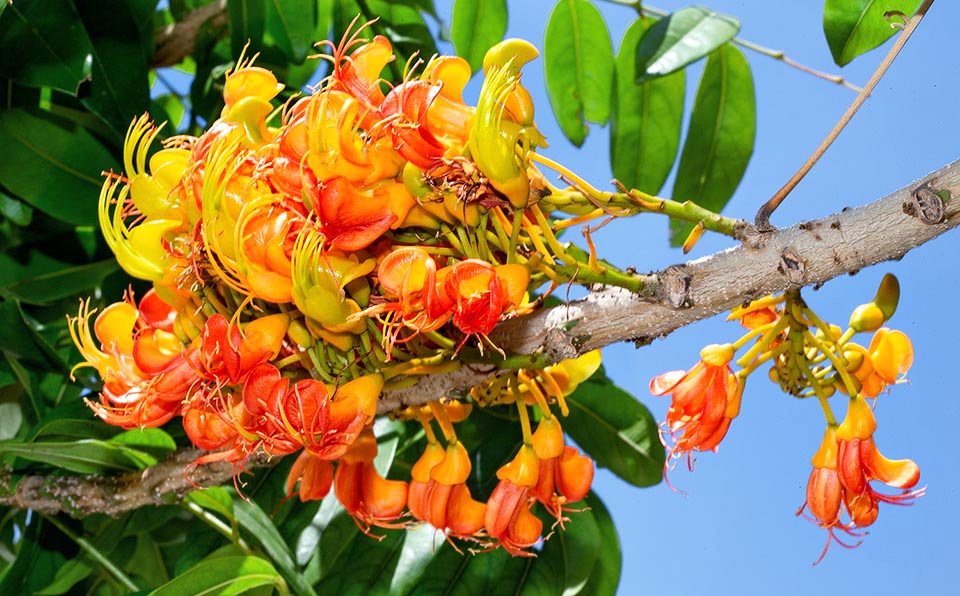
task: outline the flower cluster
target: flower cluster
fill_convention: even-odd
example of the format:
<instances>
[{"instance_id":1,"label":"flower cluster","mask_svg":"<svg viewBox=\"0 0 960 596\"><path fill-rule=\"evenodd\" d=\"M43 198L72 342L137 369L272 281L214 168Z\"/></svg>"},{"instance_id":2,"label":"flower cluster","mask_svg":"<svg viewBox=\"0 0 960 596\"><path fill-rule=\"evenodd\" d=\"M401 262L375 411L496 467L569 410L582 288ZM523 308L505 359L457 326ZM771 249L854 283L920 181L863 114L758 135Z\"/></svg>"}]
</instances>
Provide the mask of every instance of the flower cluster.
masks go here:
<instances>
[{"instance_id":1,"label":"flower cluster","mask_svg":"<svg viewBox=\"0 0 960 596\"><path fill-rule=\"evenodd\" d=\"M816 398L823 410L828 425L822 442L814 457L805 502L798 515L806 509L817 524L828 531L827 545L817 562L822 559L832 541L850 547L836 536L835 529L859 538L860 530L875 523L880 502L906 505L925 492L914 488L919 480L919 467L911 460L889 460L879 453L872 437L877 423L867 398L876 398L890 386L900 382L914 361L912 345L906 334L882 326L895 313L900 289L895 277L887 274L873 300L854 309L846 331L821 321L796 292L764 298L735 309L729 318L738 319L749 331L734 344L707 346L701 353L701 360L689 371L669 371L650 380L650 392L655 395L673 395L661 436L671 451L664 473L676 459L685 455L692 470L694 452L715 451L740 409L745 382L750 374L764 364L770 364L770 378L786 393L798 398ZM850 397L845 419L838 425L828 399L839 392ZM859 332L874 332L868 348L850 340ZM898 494L883 494L870 485L873 480L902 491ZM738 350L745 349L745 353L735 360ZM741 367L733 373L731 362Z\"/></svg>"},{"instance_id":2,"label":"flower cluster","mask_svg":"<svg viewBox=\"0 0 960 596\"><path fill-rule=\"evenodd\" d=\"M489 337L499 322L540 305L529 296L542 285L567 282L602 270L593 253L572 256L556 237L562 227L605 215L581 194L551 203L551 189L533 163L544 140L534 124L532 99L520 81L521 67L538 54L529 43L509 39L491 49L484 60L485 76L477 105L466 104L462 92L472 73L466 61L456 57L435 57L426 64L409 64L403 81L391 87L379 77L394 55L387 38L361 39L359 32L331 49L331 74L311 93L278 102L282 87L272 72L243 59L225 76L222 115L199 136L173 135L151 154L161 130L145 115L132 123L124 144L124 172L107 174L98 205L102 233L124 271L153 285L138 301L132 293L98 313L85 300L69 327L86 366L94 367L104 383L99 398L87 402L103 421L125 428L159 427L179 417L190 441L206 453L195 462L228 461L240 469L254 452L296 456L286 490L304 500L321 499L332 490L361 527L404 527L420 519L454 536L520 554L541 539L542 525L530 509L538 501L557 519L589 490L594 463L565 443L553 406L596 369L599 354L540 370L521 370L475 390L479 405L517 403L525 447L500 473L501 482L485 504L474 500L467 486L472 459L452 427L470 412L470 404L438 401L397 415L421 422L429 440L408 481L383 478L373 464L378 445L371 429L382 391L424 375L456 368L464 352L482 357L486 349L500 350ZM527 408L533 406L542 421L532 433ZM552 217L557 209L580 214L571 221ZM432 433L434 421L443 432L440 440Z\"/></svg>"}]
</instances>

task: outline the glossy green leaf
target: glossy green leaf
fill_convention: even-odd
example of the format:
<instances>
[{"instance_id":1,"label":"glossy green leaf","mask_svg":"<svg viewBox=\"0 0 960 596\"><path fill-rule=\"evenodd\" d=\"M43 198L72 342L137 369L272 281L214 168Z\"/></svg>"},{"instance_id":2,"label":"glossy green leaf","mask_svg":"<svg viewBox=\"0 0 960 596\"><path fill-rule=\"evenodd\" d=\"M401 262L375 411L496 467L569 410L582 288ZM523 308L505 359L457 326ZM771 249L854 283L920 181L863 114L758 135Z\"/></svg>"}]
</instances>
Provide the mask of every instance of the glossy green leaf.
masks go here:
<instances>
[{"instance_id":1,"label":"glossy green leaf","mask_svg":"<svg viewBox=\"0 0 960 596\"><path fill-rule=\"evenodd\" d=\"M165 431L159 428L129 429L116 435L110 439L112 443L129 447L148 454L160 460L176 450L177 446L172 437Z\"/></svg>"},{"instance_id":2,"label":"glossy green leaf","mask_svg":"<svg viewBox=\"0 0 960 596\"><path fill-rule=\"evenodd\" d=\"M30 224L33 216L33 208L27 204L1 191L0 192L0 215L9 220L17 226L26 226Z\"/></svg>"},{"instance_id":3,"label":"glossy green leaf","mask_svg":"<svg viewBox=\"0 0 960 596\"><path fill-rule=\"evenodd\" d=\"M586 121L603 124L609 119L614 72L614 58L612 46L604 19L597 8L586 0L560 0L553 9L545 31L543 56L547 91L554 114L566 137L577 146L583 145L587 132Z\"/></svg>"},{"instance_id":4,"label":"glossy green leaf","mask_svg":"<svg viewBox=\"0 0 960 596\"><path fill-rule=\"evenodd\" d=\"M236 519L247 538L262 548L264 552L274 564L294 592L300 596L315 596L316 594L311 586L305 579L294 561L289 547L280 534L270 517L254 503L240 499L235 502Z\"/></svg>"},{"instance_id":5,"label":"glossy green leaf","mask_svg":"<svg viewBox=\"0 0 960 596\"><path fill-rule=\"evenodd\" d=\"M563 425L564 429L576 443L602 467L608 468L622 479L636 486L650 486L661 482L665 457L665 451L659 439L657 423L647 408L628 393L605 378L598 380L596 376L581 384L567 399L570 412Z\"/></svg>"},{"instance_id":6,"label":"glossy green leaf","mask_svg":"<svg viewBox=\"0 0 960 596\"><path fill-rule=\"evenodd\" d=\"M901 12L908 17L914 14L923 0L826 0L824 5L823 28L834 62L840 66L844 66L857 57L877 47L894 35L897 31L884 16L889 11Z\"/></svg>"},{"instance_id":7,"label":"glossy green leaf","mask_svg":"<svg viewBox=\"0 0 960 596\"><path fill-rule=\"evenodd\" d=\"M92 45L93 64L89 92L82 100L83 105L107 124L112 132L111 138L119 145L132 120L146 111L149 105L149 87L148 80L149 58L144 51L144 44L138 24L133 2L107 3L97 0L73 0L81 17Z\"/></svg>"},{"instance_id":8,"label":"glossy green leaf","mask_svg":"<svg viewBox=\"0 0 960 596\"><path fill-rule=\"evenodd\" d=\"M217 513L224 517L227 521L233 524L235 520L234 504L233 499L229 491L223 487L206 487L193 491L187 496L187 500L196 504L206 509Z\"/></svg>"},{"instance_id":9,"label":"glossy green leaf","mask_svg":"<svg viewBox=\"0 0 960 596\"><path fill-rule=\"evenodd\" d=\"M737 19L702 7L689 7L678 10L654 24L637 47L636 52L636 81L640 82L672 73L709 54L732 39L739 30L740 24Z\"/></svg>"},{"instance_id":10,"label":"glossy green leaf","mask_svg":"<svg viewBox=\"0 0 960 596\"><path fill-rule=\"evenodd\" d=\"M317 9L316 2L307 2L303 0L268 0L265 7L266 31L270 33L278 46L291 61L298 63L304 62L311 51L313 43L323 38L315 38L315 33L317 21ZM323 31L324 39L327 31Z\"/></svg>"},{"instance_id":11,"label":"glossy green leaf","mask_svg":"<svg viewBox=\"0 0 960 596\"><path fill-rule=\"evenodd\" d=\"M14 401L5 401L0 403L0 441L13 439L17 434L23 421L23 414L20 404Z\"/></svg>"},{"instance_id":12,"label":"glossy green leaf","mask_svg":"<svg viewBox=\"0 0 960 596\"><path fill-rule=\"evenodd\" d=\"M450 34L457 54L467 60L474 72L481 72L484 57L488 49L503 39L507 26L507 9L506 0L454 0L453 4Z\"/></svg>"},{"instance_id":13,"label":"glossy green leaf","mask_svg":"<svg viewBox=\"0 0 960 596\"><path fill-rule=\"evenodd\" d=\"M583 507L583 503L571 504L571 508L581 510L567 513L568 520L544 544L525 577L521 596L535 596L541 594L576 594L590 577L599 557L603 556L607 545L602 544L600 530L590 510ZM541 517L545 523L544 528L549 528L549 524L555 521L544 512Z\"/></svg>"},{"instance_id":14,"label":"glossy green leaf","mask_svg":"<svg viewBox=\"0 0 960 596\"><path fill-rule=\"evenodd\" d=\"M246 54L247 58L261 49L265 24L266 0L230 0L227 4L227 9L230 37L231 54L237 58L249 43Z\"/></svg>"},{"instance_id":15,"label":"glossy green leaf","mask_svg":"<svg viewBox=\"0 0 960 596\"><path fill-rule=\"evenodd\" d=\"M4 2L7 8L0 17L0 74L30 87L50 87L73 95L77 94L82 83L90 79L93 65L92 46L75 8L70 0L51 0L44 2L19 2L15 4Z\"/></svg>"},{"instance_id":16,"label":"glossy green leaf","mask_svg":"<svg viewBox=\"0 0 960 596\"><path fill-rule=\"evenodd\" d=\"M14 283L0 287L0 296L7 298L15 298L26 304L41 305L97 288L106 276L117 271L119 267L115 259L110 259L82 265L78 265L39 275L23 277Z\"/></svg>"},{"instance_id":17,"label":"glossy green leaf","mask_svg":"<svg viewBox=\"0 0 960 596\"><path fill-rule=\"evenodd\" d=\"M655 195L659 193L672 168L678 152L684 103L685 74L682 70L671 75L639 83L634 82L636 48L644 36L645 21L638 19L625 32L616 61L616 74L611 123L610 149L613 176L627 187Z\"/></svg>"},{"instance_id":18,"label":"glossy green leaf","mask_svg":"<svg viewBox=\"0 0 960 596\"><path fill-rule=\"evenodd\" d=\"M584 502L585 506L589 508L599 533L600 553L587 580L578 593L584 596L614 596L617 592L622 570L622 557L621 546L617 530L610 514L600 497L595 492L590 492Z\"/></svg>"},{"instance_id":19,"label":"glossy green leaf","mask_svg":"<svg viewBox=\"0 0 960 596\"><path fill-rule=\"evenodd\" d=\"M0 455L13 455L28 461L48 464L65 470L82 474L93 474L142 469L157 463L157 459L141 451L95 439L87 439L70 442L0 443Z\"/></svg>"},{"instance_id":20,"label":"glossy green leaf","mask_svg":"<svg viewBox=\"0 0 960 596\"><path fill-rule=\"evenodd\" d=\"M65 536L40 516L35 514L27 525L17 549L16 558L10 566L5 569L0 577L0 594L9 595L31 594L48 585L56 569L65 564L66 558L58 551L47 547L54 540L68 540Z\"/></svg>"},{"instance_id":21,"label":"glossy green leaf","mask_svg":"<svg viewBox=\"0 0 960 596\"><path fill-rule=\"evenodd\" d=\"M753 151L756 123L756 111L753 80L748 61L737 48L728 44L719 49L709 57L700 81L689 128L682 152L672 196L677 201L690 201L716 212L721 211L733 194L742 178ZM691 223L672 220L670 224L672 245L680 246L694 227Z\"/></svg>"},{"instance_id":22,"label":"glossy green leaf","mask_svg":"<svg viewBox=\"0 0 960 596\"><path fill-rule=\"evenodd\" d=\"M261 586L278 585L282 580L273 566L264 559L252 556L225 556L206 560L153 591L149 596L233 596Z\"/></svg>"},{"instance_id":23,"label":"glossy green leaf","mask_svg":"<svg viewBox=\"0 0 960 596\"><path fill-rule=\"evenodd\" d=\"M89 133L76 126L60 126L47 117L21 109L13 109L0 112L0 145L5 148L4 158L0 162L0 184L36 208L59 220L76 225L97 225L97 204L102 182L100 172L112 169L119 171L119 166L112 155Z\"/></svg>"},{"instance_id":24,"label":"glossy green leaf","mask_svg":"<svg viewBox=\"0 0 960 596\"><path fill-rule=\"evenodd\" d=\"M523 587L524 580L535 559L510 556L507 552L501 549L489 553L471 554L469 552L459 553L445 544L442 548L438 546L438 553L422 575L416 587L410 592L408 596L434 596L438 594L453 596L516 596ZM557 593L544 591L544 595Z\"/></svg>"}]
</instances>

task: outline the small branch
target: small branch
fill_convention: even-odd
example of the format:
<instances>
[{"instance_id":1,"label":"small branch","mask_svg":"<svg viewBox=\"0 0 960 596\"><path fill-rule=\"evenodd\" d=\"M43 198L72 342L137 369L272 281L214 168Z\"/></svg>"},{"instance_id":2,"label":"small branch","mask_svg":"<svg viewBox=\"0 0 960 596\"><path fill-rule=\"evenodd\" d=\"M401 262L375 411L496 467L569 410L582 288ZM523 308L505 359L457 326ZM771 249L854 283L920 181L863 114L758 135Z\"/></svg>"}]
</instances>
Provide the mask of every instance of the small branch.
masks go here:
<instances>
[{"instance_id":1,"label":"small branch","mask_svg":"<svg viewBox=\"0 0 960 596\"><path fill-rule=\"evenodd\" d=\"M155 49L152 62L153 68L172 66L178 64L194 52L197 36L202 26L207 22L213 27L224 27L227 21L226 10L226 0L218 0L199 8L186 15L184 19L174 23L158 31L155 36Z\"/></svg>"},{"instance_id":2,"label":"small branch","mask_svg":"<svg viewBox=\"0 0 960 596\"><path fill-rule=\"evenodd\" d=\"M836 139L870 95L904 46L933 2L933 0L926 0L906 23L896 41L867 83L838 122L809 158L782 188L758 210L755 219L755 226L762 231L770 230L769 219L783 201L819 160Z\"/></svg>"},{"instance_id":3,"label":"small branch","mask_svg":"<svg viewBox=\"0 0 960 596\"><path fill-rule=\"evenodd\" d=\"M655 273L641 295L617 288L597 288L586 298L499 324L490 339L510 354L535 355L539 363L554 362L623 340L642 346L681 327L725 311L744 302L769 294L824 282L886 260L898 259L910 250L960 225L960 161L955 162L871 204L761 235L755 248L745 244ZM203 453L186 448L155 467L114 477L27 476L11 488L11 473L0 474L0 504L49 513L64 511L78 518L96 512L116 515L145 506L177 503L196 486L211 486L231 481L234 466L221 462L195 467L188 481L183 469ZM383 414L408 405L419 405L446 395L463 395L471 387L499 372L498 364L466 365L451 373L424 376L413 386L384 392L377 409ZM247 464L247 468L271 464L266 454L256 453Z\"/></svg>"}]
</instances>

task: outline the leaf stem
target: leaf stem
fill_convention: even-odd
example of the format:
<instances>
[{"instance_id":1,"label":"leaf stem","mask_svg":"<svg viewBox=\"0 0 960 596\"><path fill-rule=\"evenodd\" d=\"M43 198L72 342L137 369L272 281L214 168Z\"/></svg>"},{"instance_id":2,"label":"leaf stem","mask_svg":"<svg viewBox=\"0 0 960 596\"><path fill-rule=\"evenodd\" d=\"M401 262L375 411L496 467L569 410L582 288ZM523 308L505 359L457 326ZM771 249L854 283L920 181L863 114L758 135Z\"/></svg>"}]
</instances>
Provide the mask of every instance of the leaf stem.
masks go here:
<instances>
[{"instance_id":1,"label":"leaf stem","mask_svg":"<svg viewBox=\"0 0 960 596\"><path fill-rule=\"evenodd\" d=\"M819 160L847 125L872 92L904 46L932 4L934 0L925 0L915 13L906 23L891 49L877 67L870 79L837 123L807 160L781 189L759 209L755 217L755 226L762 231L768 231L772 229L769 223L770 217L779 206Z\"/></svg>"}]
</instances>

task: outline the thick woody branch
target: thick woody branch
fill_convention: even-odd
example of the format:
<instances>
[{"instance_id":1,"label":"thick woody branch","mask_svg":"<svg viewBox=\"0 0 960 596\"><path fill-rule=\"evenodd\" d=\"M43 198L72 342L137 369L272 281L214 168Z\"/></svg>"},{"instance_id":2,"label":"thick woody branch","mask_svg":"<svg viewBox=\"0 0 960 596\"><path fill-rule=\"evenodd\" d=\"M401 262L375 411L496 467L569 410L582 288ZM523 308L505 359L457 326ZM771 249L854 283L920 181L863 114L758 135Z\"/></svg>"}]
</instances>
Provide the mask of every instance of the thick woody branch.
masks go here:
<instances>
[{"instance_id":1,"label":"thick woody branch","mask_svg":"<svg viewBox=\"0 0 960 596\"><path fill-rule=\"evenodd\" d=\"M501 324L490 338L509 354L536 355L538 363L554 362L620 341L632 341L642 346L683 326L712 316L752 299L793 288L821 284L840 275L852 273L879 262L893 260L960 224L960 160L878 201L785 229L764 233L754 247L743 245L649 275L656 290L640 296L620 289L597 288L586 298ZM183 469L201 454L195 450L183 450L155 467L115 477L25 477L13 488L10 474L0 474L0 504L51 512L64 511L79 517L95 512L117 515L143 506L175 503L196 486L218 485L230 481L235 471L232 465L221 462L195 467L187 478ZM384 392L377 410L384 412L462 392L497 373L496 365L466 366L451 373L426 376L413 386ZM258 453L247 466L268 465L266 457Z\"/></svg>"},{"instance_id":2,"label":"thick woody branch","mask_svg":"<svg viewBox=\"0 0 960 596\"><path fill-rule=\"evenodd\" d=\"M226 0L219 0L199 8L186 15L184 19L174 23L158 31L155 36L155 47L152 67L158 67L172 66L178 64L193 53L199 31L206 24L211 27L222 27L226 25Z\"/></svg>"}]
</instances>

